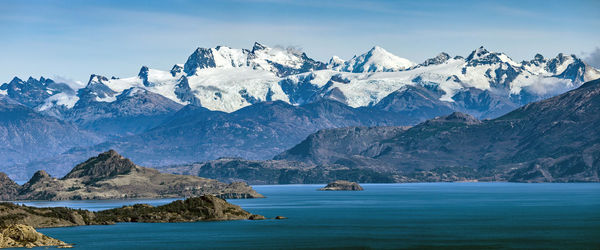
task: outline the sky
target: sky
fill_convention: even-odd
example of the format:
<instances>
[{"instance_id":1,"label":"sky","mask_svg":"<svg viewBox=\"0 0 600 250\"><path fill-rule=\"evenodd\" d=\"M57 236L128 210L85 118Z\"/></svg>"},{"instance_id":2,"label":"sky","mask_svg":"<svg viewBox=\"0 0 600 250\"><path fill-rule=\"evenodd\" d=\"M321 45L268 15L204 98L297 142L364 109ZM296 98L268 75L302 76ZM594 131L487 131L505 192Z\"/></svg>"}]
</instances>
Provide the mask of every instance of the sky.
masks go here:
<instances>
[{"instance_id":1,"label":"sky","mask_svg":"<svg viewBox=\"0 0 600 250\"><path fill-rule=\"evenodd\" d=\"M333 54L345 59L366 52L376 44L392 53L418 63L443 51L453 55L466 56L477 47L484 46L489 50L506 53L513 59L519 61L532 58L537 52L549 58L561 52L576 55L600 68L600 1L594 0L548 1L405 1L307 0L295 1L287 0L153 1L95 0L79 1L56 1L0 0L0 82L8 82L15 76L23 78L44 76L63 81L87 83L90 74L123 77L135 76L142 65L158 69L169 70L175 63L183 63L196 47L211 47L222 45L238 48L251 48L255 41L271 46L295 47L304 51L310 57L326 62Z\"/></svg>"}]
</instances>

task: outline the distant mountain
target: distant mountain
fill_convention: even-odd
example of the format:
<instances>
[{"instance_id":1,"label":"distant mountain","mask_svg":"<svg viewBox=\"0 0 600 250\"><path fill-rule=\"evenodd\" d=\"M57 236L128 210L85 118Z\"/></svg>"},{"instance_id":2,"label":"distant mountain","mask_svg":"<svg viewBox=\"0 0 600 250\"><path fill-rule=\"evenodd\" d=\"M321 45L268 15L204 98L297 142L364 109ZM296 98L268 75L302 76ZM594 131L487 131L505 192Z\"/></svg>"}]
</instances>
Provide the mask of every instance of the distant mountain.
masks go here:
<instances>
[{"instance_id":1,"label":"distant mountain","mask_svg":"<svg viewBox=\"0 0 600 250\"><path fill-rule=\"evenodd\" d=\"M274 158L276 159L325 165L330 164L339 164L347 166L367 165L371 168L385 169L403 176L407 176L427 171L439 174L440 167L449 168L459 175L465 171L479 179L487 180L568 182L575 181L599 181L600 167L600 119L600 79L586 83L577 89L555 97L527 105L497 119L480 121L471 116L458 113L430 120L406 130L390 130L390 128L374 128L368 129L344 128L321 131L308 137L305 141Z\"/></svg>"},{"instance_id":2,"label":"distant mountain","mask_svg":"<svg viewBox=\"0 0 600 250\"><path fill-rule=\"evenodd\" d=\"M220 157L242 157L250 159L267 159L293 146L310 134L321 129L354 126L406 125L418 122L421 117L414 117L367 107L359 108L351 108L339 102L330 100L322 100L317 102L300 106L294 106L281 101L259 103L231 113L211 111L201 107L187 106L158 126L140 134L112 140L92 147L75 149L53 158L30 163L21 174L27 176L37 169L44 169L55 175L65 174L69 167L75 163L93 155L111 148L119 151L136 162L146 166L158 166L210 160Z\"/></svg>"},{"instance_id":3,"label":"distant mountain","mask_svg":"<svg viewBox=\"0 0 600 250\"><path fill-rule=\"evenodd\" d=\"M600 182L600 123L600 79L586 83L577 89L555 97L527 105L497 119L480 121L472 116L458 112L432 119L412 127L348 127L322 130L309 136L299 144L267 161L246 160L238 158L224 158L200 163L166 166L158 168L165 172L204 176L224 181L245 181L256 184L326 183L333 180L340 179L362 182L428 182L453 181L565 182Z\"/></svg>"},{"instance_id":4,"label":"distant mountain","mask_svg":"<svg viewBox=\"0 0 600 250\"><path fill-rule=\"evenodd\" d=\"M83 131L74 125L50 116L41 114L7 97L0 96L0 154L3 158L0 162L0 167L5 171L9 168L13 167L17 164L24 164L28 162L54 156L64 152L73 147L89 146L100 142L103 139L89 132Z\"/></svg>"},{"instance_id":5,"label":"distant mountain","mask_svg":"<svg viewBox=\"0 0 600 250\"><path fill-rule=\"evenodd\" d=\"M123 78L92 75L85 87L74 89L46 78L23 80L16 78L0 86L0 96L12 100L40 116L72 127L95 142L103 142L92 147L87 143L67 143L33 158L27 154L19 160L12 160L4 164L19 172L19 176L29 176L36 167L49 166L63 175L69 165L113 147L143 164L154 166L237 156L253 159L266 159L298 143L308 135L321 129L349 126L412 125L457 111L469 114L479 119L495 118L529 103L557 95L578 87L586 81L600 78L600 72L573 55L560 54L552 59L537 54L532 60L517 62L505 54L478 48L465 57L442 53L419 64L394 55L378 46L349 60L334 57L326 63L311 58L297 49L272 47L255 42L251 49L238 49L221 46L213 48L196 48L184 63L175 64L169 71L142 66L136 76ZM21 143L4 144L4 152L22 152L24 148L38 149L39 139L31 139ZM18 132L26 135L32 130Z\"/></svg>"},{"instance_id":6,"label":"distant mountain","mask_svg":"<svg viewBox=\"0 0 600 250\"><path fill-rule=\"evenodd\" d=\"M358 181L364 183L388 183L395 182L394 176L387 173L366 167L356 168L352 168L341 165L320 165L320 166L297 162L281 160L270 160L264 161L250 160L246 160L239 158L221 158L216 160L199 163L167 166L159 167L159 171L170 173L200 176L219 180L225 182L244 181L253 185L276 184L319 184L326 183L332 180L341 179L348 179Z\"/></svg>"},{"instance_id":7,"label":"distant mountain","mask_svg":"<svg viewBox=\"0 0 600 250\"><path fill-rule=\"evenodd\" d=\"M143 66L137 76L125 78L109 78L92 75L87 87L75 94L53 90L45 92L48 87L23 88L14 80L0 88L17 101L22 100L32 103L31 107L40 110L53 110L53 106L72 108L76 102L113 102L116 96L133 87L142 88L165 97L182 105L193 104L217 111L232 112L255 103L279 100L295 105L301 105L325 98L340 101L352 107L374 106L389 95L407 86L422 87L436 92L437 100L457 111L471 113L479 118L494 118L522 105L556 95L577 87L584 82L600 78L600 72L573 55L560 54L553 58L547 59L538 54L532 60L517 62L503 53L489 51L482 47L476 49L465 57L452 57L444 52L419 64L392 54L377 45L362 55L356 56L346 61L334 56L327 64L311 59L307 54L294 49L272 48L256 42L251 49L238 49L222 46L211 48L197 48L183 64L175 64L169 72ZM498 109L494 103L504 107Z\"/></svg>"},{"instance_id":8,"label":"distant mountain","mask_svg":"<svg viewBox=\"0 0 600 250\"><path fill-rule=\"evenodd\" d=\"M260 70L265 70L274 73L278 76L284 76L316 70L324 69L327 64L310 59L305 53L293 49L271 48L256 42L253 46L251 50L241 49L235 49L223 46L218 46L215 48L197 48L194 52L188 59L184 65L183 71L189 76L195 74L202 69L211 68L224 68L247 67Z\"/></svg>"},{"instance_id":9,"label":"distant mountain","mask_svg":"<svg viewBox=\"0 0 600 250\"><path fill-rule=\"evenodd\" d=\"M404 70L416 65L407 59L402 58L392 54L379 46L374 46L373 48L364 54L354 57L338 66L332 65L331 69L347 72L357 73L376 72L388 72Z\"/></svg>"},{"instance_id":10,"label":"distant mountain","mask_svg":"<svg viewBox=\"0 0 600 250\"><path fill-rule=\"evenodd\" d=\"M65 83L57 83L50 79L42 77L38 80L31 77L24 81L15 76L11 81L0 85L0 93L3 92L12 99L22 104L31 108L39 107L42 108L48 105L52 102L56 104L72 107L77 100L65 100L60 97L73 96L76 92Z\"/></svg>"}]
</instances>

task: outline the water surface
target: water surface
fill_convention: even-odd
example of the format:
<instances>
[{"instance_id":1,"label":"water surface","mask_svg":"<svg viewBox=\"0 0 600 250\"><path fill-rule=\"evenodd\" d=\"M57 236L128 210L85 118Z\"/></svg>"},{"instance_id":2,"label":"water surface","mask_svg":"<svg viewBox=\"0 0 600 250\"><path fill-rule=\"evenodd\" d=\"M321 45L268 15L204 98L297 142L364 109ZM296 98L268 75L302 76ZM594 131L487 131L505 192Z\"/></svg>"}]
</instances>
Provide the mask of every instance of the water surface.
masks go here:
<instances>
[{"instance_id":1,"label":"water surface","mask_svg":"<svg viewBox=\"0 0 600 250\"><path fill-rule=\"evenodd\" d=\"M255 186L256 190L268 197L264 199L228 200L251 212L271 217L282 215L290 218L284 220L208 222L186 223L121 223L116 225L42 229L40 231L48 235L76 245L80 249L144 249L163 248L178 249L223 248L237 249L242 248L265 249L292 248L428 248L432 247L492 249L507 248L555 248L600 249L600 184L532 184L498 183L424 183L420 184L364 184L365 191L352 192L316 191L321 185L295 185ZM26 204L41 206L57 205L96 210L135 203L139 201L73 201L45 203L35 202ZM172 200L154 200L149 203L157 205L167 203Z\"/></svg>"}]
</instances>

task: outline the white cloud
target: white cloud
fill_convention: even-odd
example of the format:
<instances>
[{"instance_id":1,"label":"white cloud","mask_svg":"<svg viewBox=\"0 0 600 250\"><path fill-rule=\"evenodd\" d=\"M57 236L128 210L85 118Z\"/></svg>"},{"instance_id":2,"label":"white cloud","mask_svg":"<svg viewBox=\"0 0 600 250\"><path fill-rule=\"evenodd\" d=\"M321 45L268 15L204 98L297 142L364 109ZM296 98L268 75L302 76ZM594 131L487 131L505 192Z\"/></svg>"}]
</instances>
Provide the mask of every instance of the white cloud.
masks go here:
<instances>
[{"instance_id":1,"label":"white cloud","mask_svg":"<svg viewBox=\"0 0 600 250\"><path fill-rule=\"evenodd\" d=\"M595 50L589 53L585 56L584 57L583 61L592 66L596 68L600 68L600 48L596 46Z\"/></svg>"},{"instance_id":2,"label":"white cloud","mask_svg":"<svg viewBox=\"0 0 600 250\"><path fill-rule=\"evenodd\" d=\"M86 83L83 82L78 80L74 80L70 78L62 76L56 75L54 75L51 79L58 83L64 83L68 85L70 87L75 90L77 90L84 87Z\"/></svg>"}]
</instances>

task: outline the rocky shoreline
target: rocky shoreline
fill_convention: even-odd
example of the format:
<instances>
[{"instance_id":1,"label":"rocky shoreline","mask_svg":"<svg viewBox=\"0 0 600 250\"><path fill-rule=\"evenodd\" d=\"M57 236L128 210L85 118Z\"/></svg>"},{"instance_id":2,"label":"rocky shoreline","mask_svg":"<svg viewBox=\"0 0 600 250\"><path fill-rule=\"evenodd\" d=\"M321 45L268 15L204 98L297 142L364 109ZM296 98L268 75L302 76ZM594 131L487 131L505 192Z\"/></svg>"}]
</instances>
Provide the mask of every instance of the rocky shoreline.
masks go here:
<instances>
[{"instance_id":1,"label":"rocky shoreline","mask_svg":"<svg viewBox=\"0 0 600 250\"><path fill-rule=\"evenodd\" d=\"M122 222L136 222L153 223L176 222L212 221L233 220L256 220L265 217L247 212L241 208L213 195L203 195L203 196L174 201L168 204L160 206L153 206L145 204L139 204L94 212L86 210L61 207L47 207L41 208L18 205L8 202L0 203L0 228L18 224L39 228L60 227L91 225L107 225Z\"/></svg>"},{"instance_id":2,"label":"rocky shoreline","mask_svg":"<svg viewBox=\"0 0 600 250\"><path fill-rule=\"evenodd\" d=\"M241 208L213 195L203 195L203 196L174 201L168 204L156 207L146 204L138 204L94 212L86 210L61 207L50 207L40 208L14 204L7 202L0 203L0 248L49 246L70 247L67 243L48 237L40 233L36 232L34 228L62 227L92 225L109 225L122 222L159 223L208 221L243 220L265 220L264 216L248 212Z\"/></svg>"}]
</instances>

